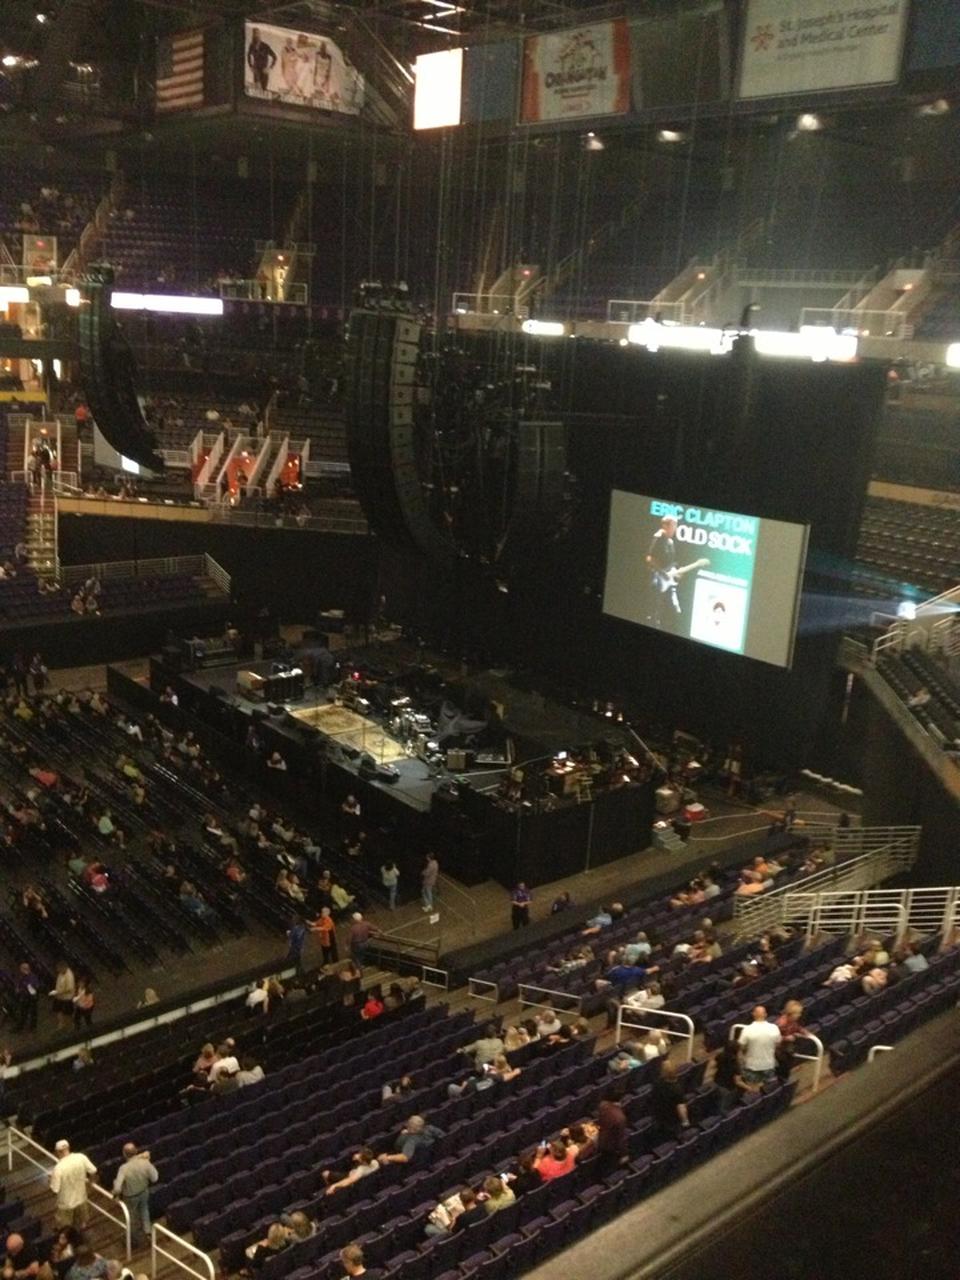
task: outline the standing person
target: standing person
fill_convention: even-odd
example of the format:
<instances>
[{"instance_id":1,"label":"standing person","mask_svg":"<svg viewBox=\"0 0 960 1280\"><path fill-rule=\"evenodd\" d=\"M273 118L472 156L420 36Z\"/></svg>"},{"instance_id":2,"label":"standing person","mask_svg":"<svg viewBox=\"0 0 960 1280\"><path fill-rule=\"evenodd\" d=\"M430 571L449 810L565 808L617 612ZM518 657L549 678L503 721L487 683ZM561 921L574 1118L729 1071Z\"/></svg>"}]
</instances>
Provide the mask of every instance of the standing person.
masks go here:
<instances>
[{"instance_id":1,"label":"standing person","mask_svg":"<svg viewBox=\"0 0 960 1280\"><path fill-rule=\"evenodd\" d=\"M159 1180L158 1171L151 1161L149 1151L140 1151L134 1143L128 1142L122 1148L124 1163L119 1167L113 1186L113 1194L125 1203L130 1215L132 1245L143 1244L150 1235L151 1227L149 1207L150 1187Z\"/></svg>"},{"instance_id":2,"label":"standing person","mask_svg":"<svg viewBox=\"0 0 960 1280\"><path fill-rule=\"evenodd\" d=\"M424 866L421 872L422 900L422 908L424 912L432 912L434 908L434 896L439 874L439 864L437 858L432 852L428 852L426 856Z\"/></svg>"},{"instance_id":3,"label":"standing person","mask_svg":"<svg viewBox=\"0 0 960 1280\"><path fill-rule=\"evenodd\" d=\"M524 882L519 882L513 892L511 906L512 926L515 930L530 924L530 906L532 897Z\"/></svg>"},{"instance_id":4,"label":"standing person","mask_svg":"<svg viewBox=\"0 0 960 1280\"><path fill-rule=\"evenodd\" d=\"M777 1051L783 1037L778 1025L767 1020L767 1010L763 1005L756 1005L752 1012L752 1021L740 1034L739 1047L743 1069L742 1076L747 1085L759 1087L775 1078L777 1065Z\"/></svg>"},{"instance_id":5,"label":"standing person","mask_svg":"<svg viewBox=\"0 0 960 1280\"><path fill-rule=\"evenodd\" d=\"M308 933L307 927L302 918L298 917L293 917L287 933L288 951L285 964L294 966L298 977L303 975L303 954L307 939Z\"/></svg>"},{"instance_id":6,"label":"standing person","mask_svg":"<svg viewBox=\"0 0 960 1280\"><path fill-rule=\"evenodd\" d=\"M76 993L76 986L75 977L72 970L64 961L57 963L55 985L53 989L49 994L52 998L58 1028L63 1029L69 1026L73 1011L73 999Z\"/></svg>"},{"instance_id":7,"label":"standing person","mask_svg":"<svg viewBox=\"0 0 960 1280\"><path fill-rule=\"evenodd\" d=\"M366 954L370 939L377 933L376 929L369 921L365 920L360 912L353 912L351 919L351 924L349 934L349 944L351 957L357 967L362 969L366 960Z\"/></svg>"},{"instance_id":8,"label":"standing person","mask_svg":"<svg viewBox=\"0 0 960 1280\"><path fill-rule=\"evenodd\" d=\"M28 962L24 962L19 965L18 975L15 981L16 1031L37 1030L38 1013L40 981Z\"/></svg>"},{"instance_id":9,"label":"standing person","mask_svg":"<svg viewBox=\"0 0 960 1280\"><path fill-rule=\"evenodd\" d=\"M52 1171L49 1184L51 1190L57 1197L56 1221L58 1226L73 1226L82 1229L86 1226L88 1217L88 1180L96 1177L97 1169L84 1153L71 1152L69 1142L60 1139L53 1149L58 1161Z\"/></svg>"},{"instance_id":10,"label":"standing person","mask_svg":"<svg viewBox=\"0 0 960 1280\"><path fill-rule=\"evenodd\" d=\"M35 692L40 695L46 687L48 670L41 655L38 651L33 657L30 664L30 674L33 680Z\"/></svg>"},{"instance_id":11,"label":"standing person","mask_svg":"<svg viewBox=\"0 0 960 1280\"><path fill-rule=\"evenodd\" d=\"M14 654L11 666L11 674L17 691L21 696L26 697L28 693L27 677L28 673L28 665L22 652L18 651Z\"/></svg>"},{"instance_id":12,"label":"standing person","mask_svg":"<svg viewBox=\"0 0 960 1280\"><path fill-rule=\"evenodd\" d=\"M81 978L77 980L75 996L73 998L73 1015L75 1027L79 1029L81 1026L90 1027L92 1023L95 998L92 988L92 980L88 978Z\"/></svg>"},{"instance_id":13,"label":"standing person","mask_svg":"<svg viewBox=\"0 0 960 1280\"><path fill-rule=\"evenodd\" d=\"M392 912L396 909L399 875L399 871L394 860L390 860L381 866L381 877L382 883L388 894L389 908Z\"/></svg>"},{"instance_id":14,"label":"standing person","mask_svg":"<svg viewBox=\"0 0 960 1280\"><path fill-rule=\"evenodd\" d=\"M329 906L322 906L319 917L310 924L311 931L318 933L322 956L322 964L327 965L338 961L338 951L336 929L336 925Z\"/></svg>"},{"instance_id":15,"label":"standing person","mask_svg":"<svg viewBox=\"0 0 960 1280\"><path fill-rule=\"evenodd\" d=\"M682 1087L677 1080L677 1072L675 1064L667 1059L661 1063L659 1076L652 1088L650 1108L658 1141L666 1141L676 1139L681 1129L689 1127L690 1121Z\"/></svg>"}]
</instances>

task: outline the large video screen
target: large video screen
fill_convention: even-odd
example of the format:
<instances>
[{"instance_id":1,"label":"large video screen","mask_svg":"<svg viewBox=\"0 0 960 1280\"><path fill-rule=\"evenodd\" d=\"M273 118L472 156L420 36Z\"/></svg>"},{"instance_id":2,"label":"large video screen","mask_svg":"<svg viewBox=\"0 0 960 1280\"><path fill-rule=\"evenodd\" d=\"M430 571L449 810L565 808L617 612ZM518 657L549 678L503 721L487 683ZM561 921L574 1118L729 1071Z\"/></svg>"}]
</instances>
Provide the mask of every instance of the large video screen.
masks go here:
<instances>
[{"instance_id":1,"label":"large video screen","mask_svg":"<svg viewBox=\"0 0 960 1280\"><path fill-rule=\"evenodd\" d=\"M603 608L608 615L785 668L791 665L808 534L807 526L616 490L612 491Z\"/></svg>"}]
</instances>

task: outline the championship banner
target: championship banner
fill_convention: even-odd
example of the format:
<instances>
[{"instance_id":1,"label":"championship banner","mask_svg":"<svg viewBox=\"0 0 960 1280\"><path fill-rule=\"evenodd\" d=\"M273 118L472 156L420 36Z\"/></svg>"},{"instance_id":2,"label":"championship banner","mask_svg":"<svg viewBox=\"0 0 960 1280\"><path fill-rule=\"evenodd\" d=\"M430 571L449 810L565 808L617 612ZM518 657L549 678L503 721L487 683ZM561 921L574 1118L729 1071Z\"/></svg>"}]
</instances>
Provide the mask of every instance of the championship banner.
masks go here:
<instances>
[{"instance_id":1,"label":"championship banner","mask_svg":"<svg viewBox=\"0 0 960 1280\"><path fill-rule=\"evenodd\" d=\"M250 97L297 106L358 115L364 104L364 78L329 37L248 21L245 29L244 93Z\"/></svg>"},{"instance_id":2,"label":"championship banner","mask_svg":"<svg viewBox=\"0 0 960 1280\"><path fill-rule=\"evenodd\" d=\"M749 0L742 47L739 96L743 100L893 83L898 79L910 0L885 0L863 4L831 0Z\"/></svg>"},{"instance_id":3,"label":"championship banner","mask_svg":"<svg viewBox=\"0 0 960 1280\"><path fill-rule=\"evenodd\" d=\"M524 41L521 122L532 123L626 113L630 104L630 52L628 27L624 18L552 34L529 37Z\"/></svg>"}]
</instances>

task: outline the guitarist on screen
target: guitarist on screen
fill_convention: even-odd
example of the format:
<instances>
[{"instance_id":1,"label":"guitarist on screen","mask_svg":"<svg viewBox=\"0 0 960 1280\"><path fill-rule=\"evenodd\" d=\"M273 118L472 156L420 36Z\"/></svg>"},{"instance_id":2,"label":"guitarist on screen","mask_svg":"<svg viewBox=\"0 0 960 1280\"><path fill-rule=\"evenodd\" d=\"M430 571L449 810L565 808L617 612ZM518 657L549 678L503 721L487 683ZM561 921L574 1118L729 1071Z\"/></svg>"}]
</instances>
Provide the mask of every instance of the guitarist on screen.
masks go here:
<instances>
[{"instance_id":1,"label":"guitarist on screen","mask_svg":"<svg viewBox=\"0 0 960 1280\"><path fill-rule=\"evenodd\" d=\"M709 565L709 560L700 559L679 568L676 562L676 541L677 521L675 517L665 515L660 522L660 527L653 536L645 561L651 571L652 583L655 599L651 620L655 626L673 630L682 611L677 588L683 576L687 573Z\"/></svg>"}]
</instances>

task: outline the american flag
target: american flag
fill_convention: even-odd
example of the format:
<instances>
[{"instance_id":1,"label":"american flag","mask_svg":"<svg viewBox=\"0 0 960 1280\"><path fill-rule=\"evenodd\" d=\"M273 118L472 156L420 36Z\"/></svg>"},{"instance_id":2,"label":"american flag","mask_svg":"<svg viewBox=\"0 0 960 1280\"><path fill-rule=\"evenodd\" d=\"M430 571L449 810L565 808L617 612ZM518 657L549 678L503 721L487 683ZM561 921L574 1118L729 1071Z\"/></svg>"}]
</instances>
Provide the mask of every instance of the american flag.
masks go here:
<instances>
[{"instance_id":1,"label":"american flag","mask_svg":"<svg viewBox=\"0 0 960 1280\"><path fill-rule=\"evenodd\" d=\"M204 105L204 34L202 29L178 34L161 40L158 47L156 90L156 108L158 112L177 110Z\"/></svg>"}]
</instances>

